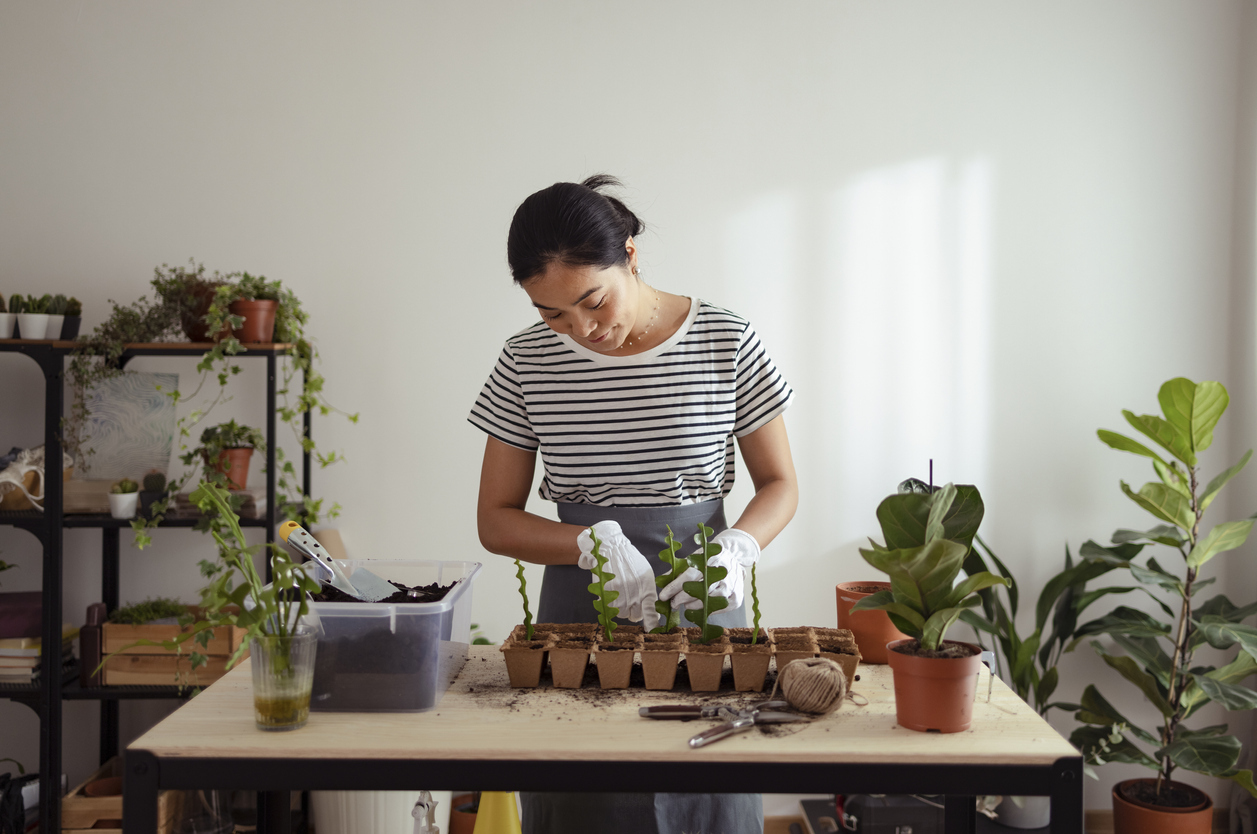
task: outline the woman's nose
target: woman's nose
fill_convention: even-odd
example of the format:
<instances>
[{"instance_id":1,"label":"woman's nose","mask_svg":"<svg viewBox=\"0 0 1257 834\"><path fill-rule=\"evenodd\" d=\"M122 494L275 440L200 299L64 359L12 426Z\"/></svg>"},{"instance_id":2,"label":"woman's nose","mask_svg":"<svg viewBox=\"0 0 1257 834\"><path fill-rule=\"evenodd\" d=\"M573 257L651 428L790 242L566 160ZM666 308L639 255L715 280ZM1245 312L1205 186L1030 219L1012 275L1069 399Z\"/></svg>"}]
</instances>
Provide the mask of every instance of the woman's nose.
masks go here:
<instances>
[{"instance_id":1,"label":"woman's nose","mask_svg":"<svg viewBox=\"0 0 1257 834\"><path fill-rule=\"evenodd\" d=\"M597 322L592 316L585 316L579 318L574 321L573 328L577 335L584 337L588 336L595 332L597 328Z\"/></svg>"}]
</instances>

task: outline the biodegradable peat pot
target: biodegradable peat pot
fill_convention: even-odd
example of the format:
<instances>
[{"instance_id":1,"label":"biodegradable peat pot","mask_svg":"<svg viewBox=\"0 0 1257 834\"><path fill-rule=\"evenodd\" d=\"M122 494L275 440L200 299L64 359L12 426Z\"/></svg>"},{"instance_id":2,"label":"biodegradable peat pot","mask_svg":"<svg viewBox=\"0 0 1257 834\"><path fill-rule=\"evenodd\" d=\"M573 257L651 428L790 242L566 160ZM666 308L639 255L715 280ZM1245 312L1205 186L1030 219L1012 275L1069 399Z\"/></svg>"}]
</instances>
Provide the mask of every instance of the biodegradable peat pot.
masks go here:
<instances>
[{"instance_id":1,"label":"biodegradable peat pot","mask_svg":"<svg viewBox=\"0 0 1257 834\"><path fill-rule=\"evenodd\" d=\"M671 690L674 686L683 639L682 635L675 633L669 634L644 634L638 648L640 654L646 690Z\"/></svg>"},{"instance_id":2,"label":"biodegradable peat pot","mask_svg":"<svg viewBox=\"0 0 1257 834\"><path fill-rule=\"evenodd\" d=\"M549 659L553 683L556 688L576 689L582 686L589 660L593 640L588 638L570 639L570 635L560 635L549 651Z\"/></svg>"},{"instance_id":3,"label":"biodegradable peat pot","mask_svg":"<svg viewBox=\"0 0 1257 834\"><path fill-rule=\"evenodd\" d=\"M980 667L980 647L969 643L947 640L943 644L967 647L971 653L968 657L948 658L931 658L909 655L896 650L916 641L905 639L888 644L888 657L893 673L897 721L904 728L925 732L955 733L967 730L970 726L977 678Z\"/></svg>"},{"instance_id":4,"label":"biodegradable peat pot","mask_svg":"<svg viewBox=\"0 0 1257 834\"><path fill-rule=\"evenodd\" d=\"M789 628L774 628L773 635L774 655L776 659L776 667L779 673L789 663L795 660L815 657L818 653L818 649L810 627L791 627Z\"/></svg>"},{"instance_id":5,"label":"biodegradable peat pot","mask_svg":"<svg viewBox=\"0 0 1257 834\"><path fill-rule=\"evenodd\" d=\"M609 644L600 641L595 647L593 655L601 689L628 689L634 658L635 642L626 643L616 642Z\"/></svg>"},{"instance_id":6,"label":"biodegradable peat pot","mask_svg":"<svg viewBox=\"0 0 1257 834\"><path fill-rule=\"evenodd\" d=\"M240 328L232 331L234 336L242 343L269 343L273 341L276 313L278 302L274 300L238 300L231 303L228 309L231 314L241 316L244 320Z\"/></svg>"},{"instance_id":7,"label":"biodegradable peat pot","mask_svg":"<svg viewBox=\"0 0 1257 834\"><path fill-rule=\"evenodd\" d=\"M218 461L215 468L227 478L229 489L240 490L246 489L251 457L254 450L249 447L224 449L219 455Z\"/></svg>"},{"instance_id":8,"label":"biodegradable peat pot","mask_svg":"<svg viewBox=\"0 0 1257 834\"><path fill-rule=\"evenodd\" d=\"M765 642L753 644L730 644L730 659L734 680L735 691L762 691L772 656L772 647Z\"/></svg>"},{"instance_id":9,"label":"biodegradable peat pot","mask_svg":"<svg viewBox=\"0 0 1257 834\"><path fill-rule=\"evenodd\" d=\"M872 581L838 583L836 587L838 629L849 629L853 634L862 660L866 663L887 664L887 644L893 641L907 639L905 635L893 626L886 611L863 611L852 614L851 609L858 601L881 590L890 590L890 582Z\"/></svg>"},{"instance_id":10,"label":"biodegradable peat pot","mask_svg":"<svg viewBox=\"0 0 1257 834\"><path fill-rule=\"evenodd\" d=\"M531 641L523 640L518 641L512 640L503 645L501 649L507 668L510 686L516 688L533 688L538 687L549 641L544 639Z\"/></svg>"},{"instance_id":11,"label":"biodegradable peat pot","mask_svg":"<svg viewBox=\"0 0 1257 834\"><path fill-rule=\"evenodd\" d=\"M839 664L847 680L849 689L855 681L858 665L862 658L851 632L845 629L814 628L814 632L820 657L832 660Z\"/></svg>"},{"instance_id":12,"label":"biodegradable peat pot","mask_svg":"<svg viewBox=\"0 0 1257 834\"><path fill-rule=\"evenodd\" d=\"M1140 792L1153 793L1156 780L1151 778L1140 778L1120 782L1112 788L1112 803L1115 834L1209 834L1212 828L1212 802L1207 794L1186 784L1173 781L1168 782L1170 789L1179 793L1186 804L1178 807L1152 804L1140 798Z\"/></svg>"},{"instance_id":13,"label":"biodegradable peat pot","mask_svg":"<svg viewBox=\"0 0 1257 834\"><path fill-rule=\"evenodd\" d=\"M714 643L709 645L691 644L686 647L686 661L691 691L698 692L718 691L724 666L724 661L728 646L722 643Z\"/></svg>"}]
</instances>

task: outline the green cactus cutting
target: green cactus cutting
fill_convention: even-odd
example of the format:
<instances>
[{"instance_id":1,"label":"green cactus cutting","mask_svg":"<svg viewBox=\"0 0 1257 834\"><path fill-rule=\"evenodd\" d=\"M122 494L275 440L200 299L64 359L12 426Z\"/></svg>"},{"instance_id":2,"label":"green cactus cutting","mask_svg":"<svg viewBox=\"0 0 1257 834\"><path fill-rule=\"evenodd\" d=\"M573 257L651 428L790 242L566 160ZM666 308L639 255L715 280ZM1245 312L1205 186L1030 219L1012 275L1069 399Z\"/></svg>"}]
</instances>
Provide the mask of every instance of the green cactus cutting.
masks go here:
<instances>
[{"instance_id":1,"label":"green cactus cutting","mask_svg":"<svg viewBox=\"0 0 1257 834\"><path fill-rule=\"evenodd\" d=\"M681 543L675 539L669 525L667 526L666 547L659 554L659 558L671 567L670 571L664 575L656 577L655 581L658 588L662 589L680 577L690 565L685 558L676 556L681 547ZM680 625L681 609L676 609L669 600L657 599L655 603L656 610L660 616L660 622L651 633L671 633Z\"/></svg>"},{"instance_id":2,"label":"green cactus cutting","mask_svg":"<svg viewBox=\"0 0 1257 834\"><path fill-rule=\"evenodd\" d=\"M524 613L525 639L531 641L533 638L533 633L532 616L530 611L526 589L526 583L523 563L518 559L514 559L517 569L517 575L519 582L519 591L522 597Z\"/></svg>"},{"instance_id":3,"label":"green cactus cutting","mask_svg":"<svg viewBox=\"0 0 1257 834\"><path fill-rule=\"evenodd\" d=\"M707 644L723 635L723 628L709 622L709 616L728 607L728 598L711 595L709 590L712 583L718 582L726 577L728 573L726 568L708 565L709 559L722 551L721 546L709 541L715 530L700 523L694 539L699 546L699 550L687 557L689 565L702 573L701 579L683 583L684 591L702 603L702 608L691 610L689 617L700 628L701 642Z\"/></svg>"},{"instance_id":4,"label":"green cactus cutting","mask_svg":"<svg viewBox=\"0 0 1257 834\"><path fill-rule=\"evenodd\" d=\"M595 596L594 607L598 613L598 623L602 625L607 642L611 642L613 633L617 626L615 619L620 610L612 605L619 595L619 591L609 591L606 584L616 577L605 569L609 559L601 554L600 548L601 542L592 526L589 531L593 543L592 554L595 560L595 564L591 571L594 579L587 589Z\"/></svg>"},{"instance_id":5,"label":"green cactus cutting","mask_svg":"<svg viewBox=\"0 0 1257 834\"><path fill-rule=\"evenodd\" d=\"M759 606L757 591L756 571L757 565L753 563L751 567L751 593L753 617L753 629L751 642L753 645L757 643L760 627L761 612Z\"/></svg>"}]
</instances>

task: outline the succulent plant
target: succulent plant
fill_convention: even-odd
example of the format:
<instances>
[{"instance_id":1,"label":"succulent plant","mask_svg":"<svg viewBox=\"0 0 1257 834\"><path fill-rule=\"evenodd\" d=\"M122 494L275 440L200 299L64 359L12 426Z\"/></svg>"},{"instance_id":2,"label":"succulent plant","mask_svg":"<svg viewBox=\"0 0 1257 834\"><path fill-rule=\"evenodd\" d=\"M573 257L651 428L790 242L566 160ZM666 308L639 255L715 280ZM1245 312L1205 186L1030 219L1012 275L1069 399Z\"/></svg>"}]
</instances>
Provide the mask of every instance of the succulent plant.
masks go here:
<instances>
[{"instance_id":1,"label":"succulent plant","mask_svg":"<svg viewBox=\"0 0 1257 834\"><path fill-rule=\"evenodd\" d=\"M61 294L57 294L50 299L47 308L47 313L54 315L64 315L68 304L68 300L66 296Z\"/></svg>"},{"instance_id":2,"label":"succulent plant","mask_svg":"<svg viewBox=\"0 0 1257 834\"><path fill-rule=\"evenodd\" d=\"M166 476L162 473L156 471L145 476L143 480L143 490L146 492L165 492L167 483Z\"/></svg>"},{"instance_id":3,"label":"succulent plant","mask_svg":"<svg viewBox=\"0 0 1257 834\"><path fill-rule=\"evenodd\" d=\"M82 304L77 298L71 297L67 301L65 311L65 315L69 317L77 317L82 315Z\"/></svg>"},{"instance_id":4,"label":"succulent plant","mask_svg":"<svg viewBox=\"0 0 1257 834\"><path fill-rule=\"evenodd\" d=\"M28 296L25 301L25 312L32 314L46 314L49 312L48 308L52 301L52 297L49 293L37 298L33 296Z\"/></svg>"},{"instance_id":5,"label":"succulent plant","mask_svg":"<svg viewBox=\"0 0 1257 834\"><path fill-rule=\"evenodd\" d=\"M10 297L9 304L9 311L15 314L20 314L26 312L26 303L24 297L20 294L15 293Z\"/></svg>"},{"instance_id":6,"label":"succulent plant","mask_svg":"<svg viewBox=\"0 0 1257 834\"><path fill-rule=\"evenodd\" d=\"M113 485L109 491L113 494L124 494L135 493L139 491L139 485L134 481L128 478L124 478Z\"/></svg>"}]
</instances>

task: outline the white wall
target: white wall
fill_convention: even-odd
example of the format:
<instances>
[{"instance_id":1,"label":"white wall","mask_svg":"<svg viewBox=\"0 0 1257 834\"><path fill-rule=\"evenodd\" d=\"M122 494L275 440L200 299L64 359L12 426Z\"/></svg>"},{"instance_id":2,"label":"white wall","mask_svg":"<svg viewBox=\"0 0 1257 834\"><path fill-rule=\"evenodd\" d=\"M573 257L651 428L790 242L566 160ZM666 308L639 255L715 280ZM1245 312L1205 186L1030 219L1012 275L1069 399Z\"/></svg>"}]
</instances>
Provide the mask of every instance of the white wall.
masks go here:
<instances>
[{"instance_id":1,"label":"white wall","mask_svg":"<svg viewBox=\"0 0 1257 834\"><path fill-rule=\"evenodd\" d=\"M1116 485L1148 475L1136 459L1103 449L1093 430L1121 427L1120 409L1154 410L1157 385L1174 374L1226 381L1239 403L1253 399L1251 269L1235 264L1236 177L1253 148L1237 149L1241 49L1248 21L1238 0L1114 0L1044 4L887 2L641 3L625 8L582 3L80 3L0 5L0 293L63 291L83 298L88 328L105 317L107 297L126 302L145 292L154 265L195 257L212 269L259 272L295 287L312 314L332 402L363 415L359 426L320 418L315 435L350 461L316 475L316 490L346 508L338 524L355 556L485 559L473 613L495 639L520 618L509 561L480 550L473 513L483 438L464 418L506 337L535 319L505 268L504 237L513 209L531 190L605 170L619 176L650 229L639 241L648 281L749 314L799 395L787 418L803 489L798 517L766 553L760 576L767 625L833 622L832 583L871 576L855 548L876 529L873 508L906 475L923 476L932 457L937 479L980 484L988 506L984 535L1035 594L1071 547L1145 521ZM194 591L205 542L173 529L142 554L123 546L123 599ZM0 448L41 442L40 376L20 357L0 356ZM65 607L74 615L98 594L98 544L92 532L67 534ZM1141 704L1086 650L1066 659L1061 697L1075 698L1089 679L1135 713ZM68 703L66 755L71 780L86 774L95 756L95 705ZM24 533L0 528L7 591L39 587L39 551ZM36 764L37 726L27 710L0 702L0 752ZM261 377L251 368L223 415L262 422ZM1211 470L1250 444L1249 420L1222 433ZM124 736L136 734L169 705L125 705ZM1088 786L1088 807L1107 807L1108 785L1132 774L1114 765ZM745 476L731 503L740 508L748 496Z\"/></svg>"}]
</instances>

